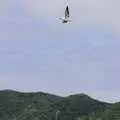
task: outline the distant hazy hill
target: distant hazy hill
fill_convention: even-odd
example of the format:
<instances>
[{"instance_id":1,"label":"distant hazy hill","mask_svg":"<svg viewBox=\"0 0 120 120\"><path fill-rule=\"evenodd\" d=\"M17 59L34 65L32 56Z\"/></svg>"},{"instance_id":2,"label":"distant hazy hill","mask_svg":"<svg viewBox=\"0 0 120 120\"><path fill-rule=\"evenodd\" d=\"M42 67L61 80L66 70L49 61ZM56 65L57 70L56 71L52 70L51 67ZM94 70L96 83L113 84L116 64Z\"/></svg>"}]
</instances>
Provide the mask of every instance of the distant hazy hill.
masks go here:
<instances>
[{"instance_id":1,"label":"distant hazy hill","mask_svg":"<svg viewBox=\"0 0 120 120\"><path fill-rule=\"evenodd\" d=\"M31 93L23 93L15 91L9 90L3 90L5 91L0 91L0 120L23 120L54 120L55 118L55 114L57 110L60 110L60 114L58 118L61 118L62 120L66 119L65 120L69 119L70 120L78 118L80 116L91 115L89 114L94 113L96 114L106 110L106 109L109 104L104 102L101 102L97 100L95 100L88 96L84 94L71 95L71 96L66 97L62 97L46 93L41 92Z\"/></svg>"}]
</instances>

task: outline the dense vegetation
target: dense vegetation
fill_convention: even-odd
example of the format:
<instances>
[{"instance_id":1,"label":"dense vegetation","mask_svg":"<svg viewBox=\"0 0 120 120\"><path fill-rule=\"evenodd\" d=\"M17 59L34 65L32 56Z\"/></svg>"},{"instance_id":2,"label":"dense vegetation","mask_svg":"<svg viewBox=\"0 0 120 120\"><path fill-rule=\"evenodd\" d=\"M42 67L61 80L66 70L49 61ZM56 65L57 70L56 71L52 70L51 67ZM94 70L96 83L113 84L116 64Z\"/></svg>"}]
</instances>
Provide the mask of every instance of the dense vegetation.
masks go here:
<instances>
[{"instance_id":1,"label":"dense vegetation","mask_svg":"<svg viewBox=\"0 0 120 120\"><path fill-rule=\"evenodd\" d=\"M67 97L62 97L46 93L41 92L31 93L23 93L15 91L9 90L3 90L5 91L0 91L0 120L46 120L55 120L57 116L57 120L59 119L64 120L78 120L82 119L86 120L93 119L102 119L100 120L108 119L115 120L119 119L120 113L120 103L113 104L109 104L104 102L101 102L97 100L95 100L88 96L84 94L71 95ZM57 110L61 111L57 114Z\"/></svg>"}]
</instances>

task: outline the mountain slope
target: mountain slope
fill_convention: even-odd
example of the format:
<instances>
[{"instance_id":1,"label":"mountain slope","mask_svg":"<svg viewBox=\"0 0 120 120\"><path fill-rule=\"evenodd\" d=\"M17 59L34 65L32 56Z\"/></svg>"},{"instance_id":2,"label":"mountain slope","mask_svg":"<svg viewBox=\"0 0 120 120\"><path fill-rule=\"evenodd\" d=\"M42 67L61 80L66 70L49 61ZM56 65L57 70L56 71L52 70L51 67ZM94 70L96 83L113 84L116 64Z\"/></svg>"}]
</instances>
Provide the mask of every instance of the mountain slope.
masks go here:
<instances>
[{"instance_id":1,"label":"mountain slope","mask_svg":"<svg viewBox=\"0 0 120 120\"><path fill-rule=\"evenodd\" d=\"M120 120L120 103L116 103L108 107L107 112L106 110L106 115L109 120Z\"/></svg>"},{"instance_id":2,"label":"mountain slope","mask_svg":"<svg viewBox=\"0 0 120 120\"><path fill-rule=\"evenodd\" d=\"M16 117L21 116L22 113L23 115L23 111L27 111L28 108L28 112L30 110L36 109L36 110L38 113L43 112L48 112L46 111L50 109L50 107L49 106L61 98L61 97L53 95L46 93L41 92L33 93L23 93L9 90L5 91L7 90L3 91L0 91L0 118L2 118L6 119L11 118L11 119L16 116Z\"/></svg>"},{"instance_id":3,"label":"mountain slope","mask_svg":"<svg viewBox=\"0 0 120 120\"><path fill-rule=\"evenodd\" d=\"M57 106L57 107L61 112L62 119L66 119L66 117L72 120L74 118L85 115L88 115L92 113L97 113L105 110L107 106L108 105L109 105L108 103L97 101L99 100L95 100L84 94L79 94L77 95L72 95L65 98L63 98L58 102L55 104L54 103L54 107Z\"/></svg>"},{"instance_id":4,"label":"mountain slope","mask_svg":"<svg viewBox=\"0 0 120 120\"><path fill-rule=\"evenodd\" d=\"M6 90L4 91L0 91L0 120L10 120L14 119L19 120L27 120L27 119L31 120L36 119L36 120L40 119L44 120L51 120L55 119L55 114L57 110L60 110L60 115L57 117L59 118L67 120L67 119L72 120L70 119L75 119L79 116L89 115L90 114L94 112L100 112L101 110L105 110L108 103L106 103L95 100L84 94L73 95L66 97L62 97L46 93L41 92L31 93L23 93L15 91L10 90Z\"/></svg>"}]
</instances>

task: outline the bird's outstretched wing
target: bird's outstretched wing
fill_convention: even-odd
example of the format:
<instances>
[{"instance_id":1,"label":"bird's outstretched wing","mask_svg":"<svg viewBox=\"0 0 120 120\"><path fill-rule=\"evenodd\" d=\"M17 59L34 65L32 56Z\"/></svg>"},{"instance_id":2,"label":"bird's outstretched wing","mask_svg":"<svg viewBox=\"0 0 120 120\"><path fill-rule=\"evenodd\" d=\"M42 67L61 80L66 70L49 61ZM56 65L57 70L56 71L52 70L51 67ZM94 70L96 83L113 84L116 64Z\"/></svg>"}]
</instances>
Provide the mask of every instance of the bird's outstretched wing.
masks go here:
<instances>
[{"instance_id":1,"label":"bird's outstretched wing","mask_svg":"<svg viewBox=\"0 0 120 120\"><path fill-rule=\"evenodd\" d=\"M70 17L69 8L67 5L65 12L65 18L66 18Z\"/></svg>"}]
</instances>

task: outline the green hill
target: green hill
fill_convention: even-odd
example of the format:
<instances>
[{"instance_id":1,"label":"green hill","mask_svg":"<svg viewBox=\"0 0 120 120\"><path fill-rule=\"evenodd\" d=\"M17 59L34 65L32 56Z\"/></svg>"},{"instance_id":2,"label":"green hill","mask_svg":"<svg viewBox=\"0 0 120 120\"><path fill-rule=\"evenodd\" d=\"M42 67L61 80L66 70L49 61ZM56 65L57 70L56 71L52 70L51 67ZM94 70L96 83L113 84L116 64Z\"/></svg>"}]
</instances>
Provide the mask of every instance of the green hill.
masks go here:
<instances>
[{"instance_id":1,"label":"green hill","mask_svg":"<svg viewBox=\"0 0 120 120\"><path fill-rule=\"evenodd\" d=\"M114 104L109 106L107 110L105 111L106 117L110 120L120 120L120 103L116 103Z\"/></svg>"},{"instance_id":2,"label":"green hill","mask_svg":"<svg viewBox=\"0 0 120 120\"><path fill-rule=\"evenodd\" d=\"M54 120L55 118L56 111L59 110L60 112L60 114L58 116L59 119L66 120L71 120L76 119L81 116L86 116L90 115L94 113L97 114L102 112L100 111L105 111L108 105L110 105L110 104L96 100L95 100L88 96L84 94L71 95L67 97L62 97L54 95L47 93L39 92L29 93L25 93L9 90L3 90L5 91L0 91L0 120L34 120Z\"/></svg>"},{"instance_id":3,"label":"green hill","mask_svg":"<svg viewBox=\"0 0 120 120\"><path fill-rule=\"evenodd\" d=\"M105 110L108 104L108 103L97 101L99 100L95 100L88 96L84 94L80 94L76 95L72 95L65 98L62 98L58 103L54 104L54 108L56 105L57 107L61 112L61 117L62 119L66 119L66 117L70 119L68 120L72 120L74 118L85 115L88 115L92 113L97 113Z\"/></svg>"},{"instance_id":4,"label":"green hill","mask_svg":"<svg viewBox=\"0 0 120 120\"><path fill-rule=\"evenodd\" d=\"M27 117L31 116L29 114L35 115L33 114L38 114L39 117L42 114L47 113L53 108L50 108L50 105L55 103L56 102L60 99L61 99L61 97L46 93L41 92L31 93L24 93L8 90L4 90L6 91L0 91L0 119L4 120L3 119L3 118L7 120L8 120L9 117L9 120L13 118L17 118L18 120L18 118L23 119L22 117Z\"/></svg>"}]
</instances>

